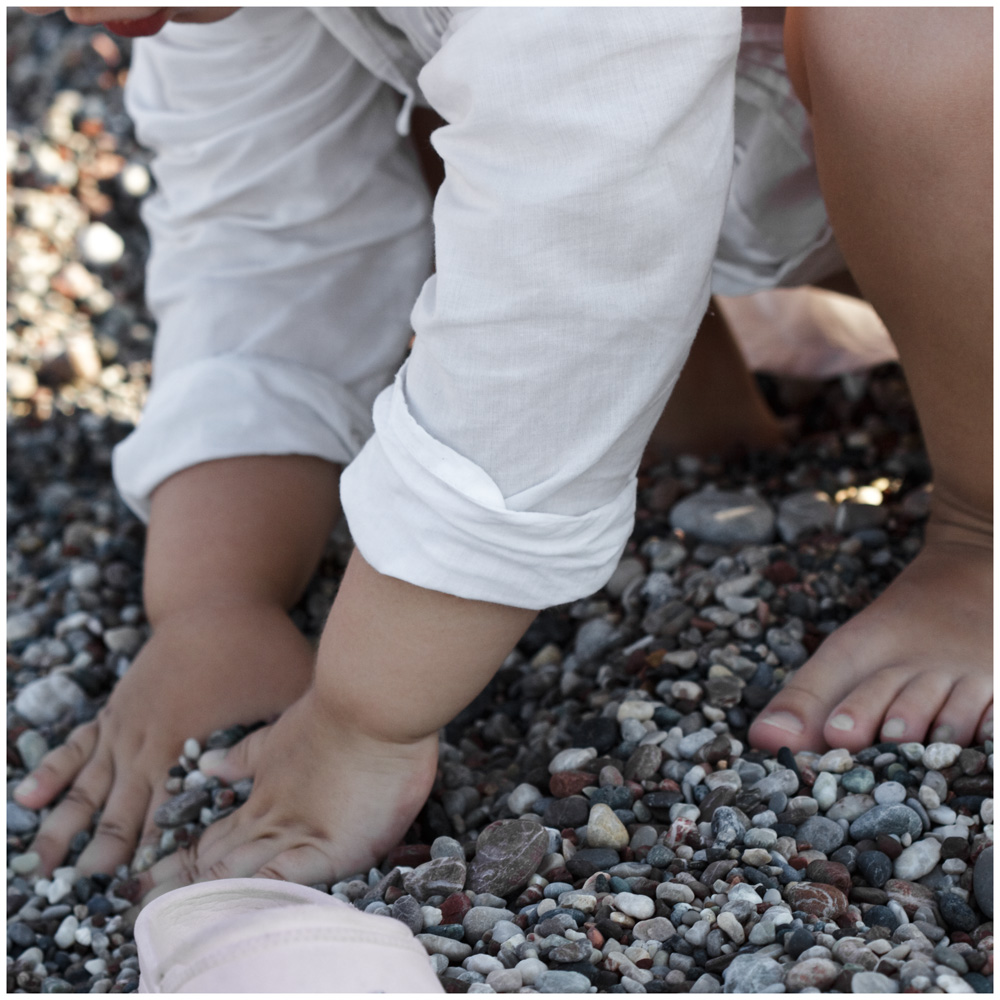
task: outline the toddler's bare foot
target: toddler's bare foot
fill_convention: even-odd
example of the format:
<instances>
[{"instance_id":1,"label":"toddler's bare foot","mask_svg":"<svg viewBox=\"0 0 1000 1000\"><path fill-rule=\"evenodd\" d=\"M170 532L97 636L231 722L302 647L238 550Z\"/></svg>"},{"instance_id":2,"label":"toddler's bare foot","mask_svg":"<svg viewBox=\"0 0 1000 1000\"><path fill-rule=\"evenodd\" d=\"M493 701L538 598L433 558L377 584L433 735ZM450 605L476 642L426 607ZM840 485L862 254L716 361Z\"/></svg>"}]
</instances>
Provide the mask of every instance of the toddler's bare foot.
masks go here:
<instances>
[{"instance_id":1,"label":"toddler's bare foot","mask_svg":"<svg viewBox=\"0 0 1000 1000\"><path fill-rule=\"evenodd\" d=\"M293 702L311 682L313 650L279 606L244 601L176 611L157 625L155 633L118 684L97 719L72 731L65 744L51 751L18 788L14 797L24 806L35 809L48 805L66 788L67 793L42 824L33 845L48 873L64 859L74 834L90 828L95 812L103 810L93 839L81 855L77 866L82 873L111 872L118 864L130 862L138 844L158 844L161 832L152 821L156 808L169 797L163 788L167 770L177 759L187 736L207 737L213 730L273 716Z\"/></svg>"},{"instance_id":2,"label":"toddler's bare foot","mask_svg":"<svg viewBox=\"0 0 1000 1000\"><path fill-rule=\"evenodd\" d=\"M794 751L843 747L853 752L881 741L943 741L966 745L992 738L992 534L940 523L931 518L924 549L870 606L835 631L765 708L749 731L752 744L771 753L786 745Z\"/></svg>"},{"instance_id":3,"label":"toddler's bare foot","mask_svg":"<svg viewBox=\"0 0 1000 1000\"><path fill-rule=\"evenodd\" d=\"M183 884L220 878L260 876L307 884L329 881L370 868L400 841L429 794L437 768L437 733L415 741L394 742L368 736L348 722L328 712L311 689L272 726L256 731L205 770L228 780L254 775L254 788L245 806L208 828L197 843L168 856L138 877L138 888L149 900Z\"/></svg>"}]
</instances>

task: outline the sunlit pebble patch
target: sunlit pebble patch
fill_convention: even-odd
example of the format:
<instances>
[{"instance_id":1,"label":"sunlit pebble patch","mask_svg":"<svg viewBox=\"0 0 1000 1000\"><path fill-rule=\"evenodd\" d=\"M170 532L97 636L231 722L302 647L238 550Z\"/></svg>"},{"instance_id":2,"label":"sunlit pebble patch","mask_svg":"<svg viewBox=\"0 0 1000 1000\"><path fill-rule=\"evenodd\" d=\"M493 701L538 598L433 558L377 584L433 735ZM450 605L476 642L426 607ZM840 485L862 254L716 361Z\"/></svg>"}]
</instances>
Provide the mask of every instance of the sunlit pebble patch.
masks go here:
<instances>
[{"instance_id":1,"label":"sunlit pebble patch","mask_svg":"<svg viewBox=\"0 0 1000 1000\"><path fill-rule=\"evenodd\" d=\"M592 598L542 614L486 692L442 733L440 773L427 807L381 867L317 887L357 906L400 920L417 933L448 992L587 990L623 992L742 992L773 987L854 992L992 991L991 857L993 748L881 744L855 754L765 756L748 749L745 731L754 714L827 633L868 602L918 550L928 471L901 379L889 368L869 380L849 379L826 387L824 404L804 416L803 440L785 459L755 457L725 466L683 457L641 480L636 532L607 589ZM139 297L145 242L134 208L149 186L146 155L134 145L114 84L128 61L128 45L51 18L35 23L10 10L12 206L9 481L9 686L8 731L8 789L100 706L148 634L141 606L142 529L110 487L110 452L140 411L148 380L151 325ZM8 805L8 991L132 992L138 984L133 873L186 843L247 799L249 779L228 788L196 767L202 751L236 742L246 729L215 734L193 734L164 780L174 797L192 795L198 804L130 869L83 878L73 867L90 835L82 832L52 879L38 879L31 840L44 815ZM681 536L670 519L681 499L693 517L706 485L756 491L746 531L765 531L764 540L730 542ZM351 546L340 532L293 617L312 636L320 631Z\"/></svg>"}]
</instances>

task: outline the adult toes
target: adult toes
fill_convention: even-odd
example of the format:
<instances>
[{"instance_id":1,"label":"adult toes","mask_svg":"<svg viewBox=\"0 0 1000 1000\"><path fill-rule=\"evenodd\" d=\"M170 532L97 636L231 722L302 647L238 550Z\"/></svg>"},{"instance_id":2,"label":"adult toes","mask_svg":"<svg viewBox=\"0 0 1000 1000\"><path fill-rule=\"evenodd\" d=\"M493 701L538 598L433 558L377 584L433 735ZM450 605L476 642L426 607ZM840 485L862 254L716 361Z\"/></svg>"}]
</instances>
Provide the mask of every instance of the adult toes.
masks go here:
<instances>
[{"instance_id":1,"label":"adult toes","mask_svg":"<svg viewBox=\"0 0 1000 1000\"><path fill-rule=\"evenodd\" d=\"M844 698L831 708L824 726L824 735L830 746L844 748L854 752L878 742L882 736L888 739L904 739L920 725L920 701L913 702L915 679L929 675L914 675L912 670L904 666L891 666L876 670L853 688ZM937 710L947 692L949 681L944 681L943 689L936 693L926 684L920 685L920 698L933 698L933 711ZM927 715L924 707L923 726L925 731Z\"/></svg>"},{"instance_id":2,"label":"adult toes","mask_svg":"<svg viewBox=\"0 0 1000 1000\"><path fill-rule=\"evenodd\" d=\"M983 714L977 730L977 742L981 744L993 740L993 705L991 700L990 704Z\"/></svg>"},{"instance_id":3,"label":"adult toes","mask_svg":"<svg viewBox=\"0 0 1000 1000\"><path fill-rule=\"evenodd\" d=\"M984 716L983 706L989 704L992 698L992 689L989 677L965 676L954 686L933 719L929 734L929 741L958 743L963 746L969 746L978 741Z\"/></svg>"},{"instance_id":4,"label":"adult toes","mask_svg":"<svg viewBox=\"0 0 1000 1000\"><path fill-rule=\"evenodd\" d=\"M821 751L827 746L823 733L823 727L832 705L837 703L846 693L847 680L843 674L826 666L822 651L803 667L799 669L765 707L749 730L749 738L753 746L774 754L784 746L795 752L802 750Z\"/></svg>"}]
</instances>

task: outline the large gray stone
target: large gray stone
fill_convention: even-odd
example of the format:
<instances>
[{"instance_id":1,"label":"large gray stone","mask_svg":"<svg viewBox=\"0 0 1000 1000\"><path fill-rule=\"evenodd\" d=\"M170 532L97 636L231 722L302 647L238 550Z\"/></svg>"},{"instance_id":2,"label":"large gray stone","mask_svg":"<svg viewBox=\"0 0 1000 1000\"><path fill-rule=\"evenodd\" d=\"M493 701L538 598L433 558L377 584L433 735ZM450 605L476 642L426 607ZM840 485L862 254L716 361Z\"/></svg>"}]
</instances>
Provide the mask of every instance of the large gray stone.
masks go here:
<instances>
[{"instance_id":1,"label":"large gray stone","mask_svg":"<svg viewBox=\"0 0 1000 1000\"><path fill-rule=\"evenodd\" d=\"M783 981L783 967L774 959L752 954L744 954L736 957L723 972L724 993L755 993L764 992L767 987Z\"/></svg>"},{"instance_id":2,"label":"large gray stone","mask_svg":"<svg viewBox=\"0 0 1000 1000\"><path fill-rule=\"evenodd\" d=\"M474 892L488 892L504 897L525 886L547 852L549 836L544 827L539 823L522 819L496 821L484 829L476 842L476 854L469 868L468 885Z\"/></svg>"},{"instance_id":3,"label":"large gray stone","mask_svg":"<svg viewBox=\"0 0 1000 1000\"><path fill-rule=\"evenodd\" d=\"M680 501L670 512L670 525L702 541L721 545L766 543L772 539L774 533L775 515L769 504L754 490L726 491L709 486Z\"/></svg>"}]
</instances>

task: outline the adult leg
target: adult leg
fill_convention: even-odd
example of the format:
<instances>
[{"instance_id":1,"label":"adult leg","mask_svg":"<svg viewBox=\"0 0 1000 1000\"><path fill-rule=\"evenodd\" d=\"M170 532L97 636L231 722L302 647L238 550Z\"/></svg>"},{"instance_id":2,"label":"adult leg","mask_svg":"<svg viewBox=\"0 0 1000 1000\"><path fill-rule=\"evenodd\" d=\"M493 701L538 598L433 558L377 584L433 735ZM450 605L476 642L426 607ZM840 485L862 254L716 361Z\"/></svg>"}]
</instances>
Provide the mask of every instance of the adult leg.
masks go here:
<instances>
[{"instance_id":1,"label":"adult leg","mask_svg":"<svg viewBox=\"0 0 1000 1000\"><path fill-rule=\"evenodd\" d=\"M857 749L880 739L970 742L992 734L991 652L992 636L992 13L990 9L791 8L785 23L788 64L799 95L811 112L820 182L838 241L858 285L883 318L898 348L920 419L934 472L934 508L927 527L924 549L872 605L837 631L795 675L752 728L751 740L760 747L818 748L824 744Z\"/></svg>"}]
</instances>

